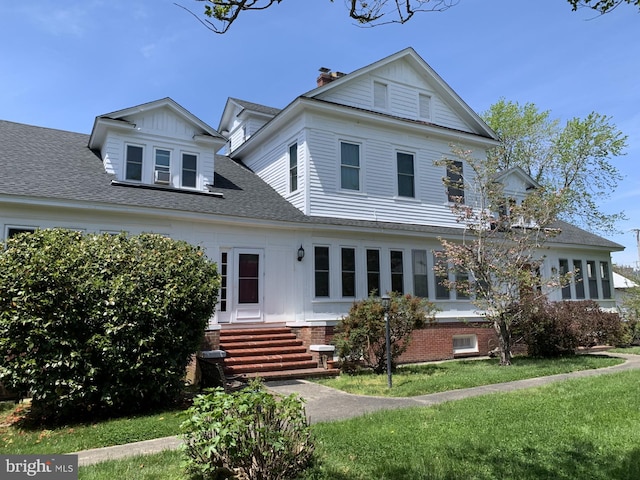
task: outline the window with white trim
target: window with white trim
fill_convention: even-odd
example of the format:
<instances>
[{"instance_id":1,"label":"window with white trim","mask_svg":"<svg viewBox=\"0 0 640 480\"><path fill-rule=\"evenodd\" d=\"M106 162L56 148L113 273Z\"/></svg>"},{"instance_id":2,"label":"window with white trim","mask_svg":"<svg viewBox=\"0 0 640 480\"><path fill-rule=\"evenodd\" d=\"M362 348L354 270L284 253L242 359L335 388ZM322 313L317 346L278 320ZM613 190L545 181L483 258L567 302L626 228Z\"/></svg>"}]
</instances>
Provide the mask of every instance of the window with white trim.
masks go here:
<instances>
[{"instance_id":1,"label":"window with white trim","mask_svg":"<svg viewBox=\"0 0 640 480\"><path fill-rule=\"evenodd\" d=\"M154 183L161 184L171 184L170 165L171 152L165 149L156 148L155 151L154 179Z\"/></svg>"},{"instance_id":2,"label":"window with white trim","mask_svg":"<svg viewBox=\"0 0 640 480\"><path fill-rule=\"evenodd\" d=\"M400 294L404 294L404 280L403 257L403 252L399 251L391 250L390 253L391 286L391 291L396 292Z\"/></svg>"},{"instance_id":3,"label":"window with white trim","mask_svg":"<svg viewBox=\"0 0 640 480\"><path fill-rule=\"evenodd\" d=\"M413 294L416 296L426 298L428 297L428 281L427 258L427 250L412 250L413 278Z\"/></svg>"},{"instance_id":4,"label":"window with white trim","mask_svg":"<svg viewBox=\"0 0 640 480\"><path fill-rule=\"evenodd\" d=\"M356 273L355 248L341 248L341 263L342 297L356 297Z\"/></svg>"},{"instance_id":5,"label":"window with white trim","mask_svg":"<svg viewBox=\"0 0 640 480\"><path fill-rule=\"evenodd\" d=\"M432 104L431 96L426 94L419 94L419 118L426 120L431 120L431 102Z\"/></svg>"},{"instance_id":6,"label":"window with white trim","mask_svg":"<svg viewBox=\"0 0 640 480\"><path fill-rule=\"evenodd\" d=\"M414 156L411 154L401 152L397 152L397 172L398 192L398 196L413 198L415 197L415 185L414 178L415 180L414 167Z\"/></svg>"},{"instance_id":7,"label":"window with white trim","mask_svg":"<svg viewBox=\"0 0 640 480\"><path fill-rule=\"evenodd\" d=\"M329 247L321 246L314 246L314 279L315 297L330 297L330 268Z\"/></svg>"},{"instance_id":8,"label":"window with white trim","mask_svg":"<svg viewBox=\"0 0 640 480\"><path fill-rule=\"evenodd\" d=\"M468 334L464 335L453 335L453 350L454 354L473 353L478 352L478 345L477 336L474 334Z\"/></svg>"},{"instance_id":9,"label":"window with white trim","mask_svg":"<svg viewBox=\"0 0 640 480\"><path fill-rule=\"evenodd\" d=\"M367 249L366 252L367 284L367 296L373 293L378 296L381 295L380 284L380 251L376 249Z\"/></svg>"},{"instance_id":10,"label":"window with white trim","mask_svg":"<svg viewBox=\"0 0 640 480\"><path fill-rule=\"evenodd\" d=\"M228 278L229 270L228 272L229 262L229 253L226 251L222 251L220 259L220 277L221 281L220 288L220 296L219 303L221 312L226 312L228 303Z\"/></svg>"},{"instance_id":11,"label":"window with white trim","mask_svg":"<svg viewBox=\"0 0 640 480\"><path fill-rule=\"evenodd\" d=\"M465 196L463 174L463 165L462 161L451 161L446 170L447 178L447 197L449 202L458 202L464 205Z\"/></svg>"},{"instance_id":12,"label":"window with white trim","mask_svg":"<svg viewBox=\"0 0 640 480\"><path fill-rule=\"evenodd\" d=\"M182 176L181 185L184 187L193 188L197 188L197 155L190 153L182 153Z\"/></svg>"},{"instance_id":13,"label":"window with white trim","mask_svg":"<svg viewBox=\"0 0 640 480\"><path fill-rule=\"evenodd\" d=\"M36 231L35 227L12 226L7 226L6 229L5 235L5 239L8 239L20 234L25 233L32 233Z\"/></svg>"},{"instance_id":14,"label":"window with white trim","mask_svg":"<svg viewBox=\"0 0 640 480\"><path fill-rule=\"evenodd\" d=\"M609 270L609 262L600 262L600 276L602 288L603 296L604 299L608 299L612 298L611 285Z\"/></svg>"},{"instance_id":15,"label":"window with white trim","mask_svg":"<svg viewBox=\"0 0 640 480\"><path fill-rule=\"evenodd\" d=\"M360 145L346 142L340 142L341 156L341 188L345 190L349 190L360 191Z\"/></svg>"},{"instance_id":16,"label":"window with white trim","mask_svg":"<svg viewBox=\"0 0 640 480\"><path fill-rule=\"evenodd\" d=\"M373 102L374 108L383 109L387 109L388 103L388 89L387 85L381 82L375 81L373 83L373 91L374 95Z\"/></svg>"},{"instance_id":17,"label":"window with white trim","mask_svg":"<svg viewBox=\"0 0 640 480\"><path fill-rule=\"evenodd\" d=\"M295 192L298 188L298 147L297 143L293 143L293 144L289 146L289 192Z\"/></svg>"},{"instance_id":18,"label":"window with white trim","mask_svg":"<svg viewBox=\"0 0 640 480\"><path fill-rule=\"evenodd\" d=\"M126 145L125 174L125 180L142 181L143 153L144 152L143 147L134 145Z\"/></svg>"},{"instance_id":19,"label":"window with white trim","mask_svg":"<svg viewBox=\"0 0 640 480\"><path fill-rule=\"evenodd\" d=\"M595 261L587 260L587 274L589 290L589 299L598 299L599 297L598 284L597 280L596 263Z\"/></svg>"}]
</instances>

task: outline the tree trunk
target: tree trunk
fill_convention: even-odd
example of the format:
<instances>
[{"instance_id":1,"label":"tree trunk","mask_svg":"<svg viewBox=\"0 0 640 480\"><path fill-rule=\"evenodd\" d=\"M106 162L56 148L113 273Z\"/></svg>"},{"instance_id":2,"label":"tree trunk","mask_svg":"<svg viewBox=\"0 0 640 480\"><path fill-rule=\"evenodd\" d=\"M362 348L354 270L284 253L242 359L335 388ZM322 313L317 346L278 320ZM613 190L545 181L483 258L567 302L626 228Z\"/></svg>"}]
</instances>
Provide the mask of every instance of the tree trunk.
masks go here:
<instances>
[{"instance_id":1,"label":"tree trunk","mask_svg":"<svg viewBox=\"0 0 640 480\"><path fill-rule=\"evenodd\" d=\"M494 320L494 328L498 336L499 344L500 362L500 366L507 366L511 365L512 354L511 351L511 330L508 321L504 318L501 317Z\"/></svg>"}]
</instances>

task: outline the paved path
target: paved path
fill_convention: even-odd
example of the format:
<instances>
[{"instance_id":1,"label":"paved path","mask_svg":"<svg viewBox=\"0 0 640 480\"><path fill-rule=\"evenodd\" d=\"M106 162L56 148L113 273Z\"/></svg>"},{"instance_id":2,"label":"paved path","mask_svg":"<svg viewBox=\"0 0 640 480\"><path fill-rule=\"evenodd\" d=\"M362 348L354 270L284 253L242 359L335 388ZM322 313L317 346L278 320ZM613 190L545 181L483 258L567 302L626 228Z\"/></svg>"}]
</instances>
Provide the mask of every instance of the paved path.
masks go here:
<instances>
[{"instance_id":1,"label":"paved path","mask_svg":"<svg viewBox=\"0 0 640 480\"><path fill-rule=\"evenodd\" d=\"M636 355L614 354L627 360L624 364L595 370L589 370L470 388L413 397L396 398L363 396L346 393L305 380L294 380L278 382L266 382L267 387L271 390L284 395L296 393L304 397L307 415L312 423L346 419L381 410L433 405L449 401L493 393L511 391L540 386L572 378L587 377L640 368L640 356ZM180 443L179 438L174 436L117 446L74 452L79 458L79 465L88 465L111 459L154 453L169 449L176 449Z\"/></svg>"}]
</instances>

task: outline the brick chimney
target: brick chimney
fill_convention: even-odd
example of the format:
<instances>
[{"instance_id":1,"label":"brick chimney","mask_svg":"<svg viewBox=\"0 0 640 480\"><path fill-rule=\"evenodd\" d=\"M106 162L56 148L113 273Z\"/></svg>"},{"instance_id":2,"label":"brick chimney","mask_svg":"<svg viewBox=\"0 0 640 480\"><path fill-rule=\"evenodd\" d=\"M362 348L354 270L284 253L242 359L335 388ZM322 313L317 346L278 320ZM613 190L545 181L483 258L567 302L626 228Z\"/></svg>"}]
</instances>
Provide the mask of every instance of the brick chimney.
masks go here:
<instances>
[{"instance_id":1,"label":"brick chimney","mask_svg":"<svg viewBox=\"0 0 640 480\"><path fill-rule=\"evenodd\" d=\"M320 73L317 79L317 87L321 87L345 75L345 73L339 72L333 72L328 68L322 67L319 69Z\"/></svg>"}]
</instances>

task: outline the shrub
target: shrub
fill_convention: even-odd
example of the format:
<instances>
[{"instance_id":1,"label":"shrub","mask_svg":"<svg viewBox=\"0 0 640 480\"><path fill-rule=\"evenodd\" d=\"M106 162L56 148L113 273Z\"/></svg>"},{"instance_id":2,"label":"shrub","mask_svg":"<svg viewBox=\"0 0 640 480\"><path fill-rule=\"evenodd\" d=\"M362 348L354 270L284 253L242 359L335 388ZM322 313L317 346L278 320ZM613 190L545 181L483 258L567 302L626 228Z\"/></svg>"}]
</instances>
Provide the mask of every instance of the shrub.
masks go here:
<instances>
[{"instance_id":1,"label":"shrub","mask_svg":"<svg viewBox=\"0 0 640 480\"><path fill-rule=\"evenodd\" d=\"M371 296L365 300L353 304L347 317L344 317L338 325L334 337L334 342L344 370L348 371L355 365L361 364L379 373L386 371L386 339L384 311L380 298ZM392 293L389 314L392 366L394 369L400 356L408 347L412 331L423 326L427 320L432 320L435 309L432 303L422 298Z\"/></svg>"},{"instance_id":2,"label":"shrub","mask_svg":"<svg viewBox=\"0 0 640 480\"><path fill-rule=\"evenodd\" d=\"M195 397L192 407L187 411L189 418L182 424L183 450L186 454L186 470L192 476L203 480L232 478L258 480L281 480L296 477L311 464L314 447L302 400L294 394L279 399L266 392L262 384L254 382L241 391L226 394L222 388L216 388L209 393Z\"/></svg>"},{"instance_id":3,"label":"shrub","mask_svg":"<svg viewBox=\"0 0 640 480\"><path fill-rule=\"evenodd\" d=\"M542 300L522 305L522 314L518 321L514 323L514 336L521 336L527 346L528 354L532 356L545 357L552 357L575 352L579 346L589 348L597 345L618 344L624 340L626 334L625 327L618 314L603 311L595 301L590 300L574 302L565 301L561 302L550 302Z\"/></svg>"},{"instance_id":4,"label":"shrub","mask_svg":"<svg viewBox=\"0 0 640 480\"><path fill-rule=\"evenodd\" d=\"M201 250L184 242L150 234L136 236L83 234L78 232L57 229L39 231L9 239L5 250L0 256L0 380L13 390L32 397L32 411L46 419L78 418L90 411L92 415L136 412L167 404L177 399L183 388L185 369L192 355L199 347L207 321L214 309L219 283L216 266L207 259Z\"/></svg>"}]
</instances>

